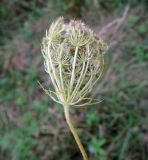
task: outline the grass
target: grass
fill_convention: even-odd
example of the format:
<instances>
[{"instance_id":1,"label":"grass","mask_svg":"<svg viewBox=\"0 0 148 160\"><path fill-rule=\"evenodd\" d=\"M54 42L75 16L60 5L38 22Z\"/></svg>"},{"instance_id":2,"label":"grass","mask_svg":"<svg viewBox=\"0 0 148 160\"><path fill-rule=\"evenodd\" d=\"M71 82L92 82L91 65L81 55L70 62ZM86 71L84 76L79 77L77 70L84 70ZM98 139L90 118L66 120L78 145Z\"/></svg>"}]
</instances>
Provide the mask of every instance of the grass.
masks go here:
<instances>
[{"instance_id":1,"label":"grass","mask_svg":"<svg viewBox=\"0 0 148 160\"><path fill-rule=\"evenodd\" d=\"M148 93L147 88L147 67L147 62L148 58L147 53L147 17L146 1L128 1L124 2L111 0L105 3L98 2L98 8L93 2L90 8L90 1L84 1L81 4L74 0L69 3L65 0L64 2L56 0L54 4L53 1L47 1L40 5L36 4L36 1L27 2L25 1L20 2L16 0L10 3L6 7L4 2L0 8L0 15L2 18L0 30L1 34L0 43L0 101L0 159L7 160L44 160L48 159L52 160L56 159L67 160L71 159L80 160L79 152L67 127L63 114L62 106L56 104L45 95L37 83L38 80L42 82L48 87L49 82L46 82L47 76L43 69L42 59L40 51L40 43L45 30L53 19L60 15L64 15L68 17L76 16L86 20L86 24L89 19L84 17L95 11L94 18L90 17L92 26L96 29L101 23L101 18L104 14L109 15L106 19L113 19L120 15L116 13L122 13L125 4L130 3L131 9L126 26L116 37L123 39L118 45L111 48L108 54L108 69L112 68L110 73L107 77L102 89L98 90L98 94L105 100L98 105L94 105L82 110L81 108L77 109L73 114L81 138L90 156L90 160L98 159L103 160L111 160L115 159L120 160L147 160L147 138L148 134L147 129L147 98ZM9 6L11 8L10 13L15 14L10 17L8 15ZM113 63L112 60L115 55L119 55ZM28 8L23 8L26 2ZM100 16L97 14L99 9ZM18 17L18 9L20 13Z\"/></svg>"}]
</instances>

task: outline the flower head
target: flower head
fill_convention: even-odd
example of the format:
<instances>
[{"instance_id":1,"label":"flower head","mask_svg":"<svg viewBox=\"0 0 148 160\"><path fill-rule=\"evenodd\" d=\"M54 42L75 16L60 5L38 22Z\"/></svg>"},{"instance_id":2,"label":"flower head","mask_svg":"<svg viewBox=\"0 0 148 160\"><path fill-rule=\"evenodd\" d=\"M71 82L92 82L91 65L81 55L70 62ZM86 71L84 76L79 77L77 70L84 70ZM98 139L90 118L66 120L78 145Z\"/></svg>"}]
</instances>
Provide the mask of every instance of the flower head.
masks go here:
<instances>
[{"instance_id":1,"label":"flower head","mask_svg":"<svg viewBox=\"0 0 148 160\"><path fill-rule=\"evenodd\" d=\"M62 104L73 105L78 105L80 101L85 100L87 105L90 102L91 98L86 98L88 94L96 83L102 74L104 66L104 54L108 48L107 44L90 29L86 25L80 21L72 20L68 23L64 23L64 18L59 18L53 23L51 25L49 29L46 33L46 35L43 39L42 44L42 53L45 59L45 70L50 76L55 92L49 91L52 99Z\"/></svg>"}]
</instances>

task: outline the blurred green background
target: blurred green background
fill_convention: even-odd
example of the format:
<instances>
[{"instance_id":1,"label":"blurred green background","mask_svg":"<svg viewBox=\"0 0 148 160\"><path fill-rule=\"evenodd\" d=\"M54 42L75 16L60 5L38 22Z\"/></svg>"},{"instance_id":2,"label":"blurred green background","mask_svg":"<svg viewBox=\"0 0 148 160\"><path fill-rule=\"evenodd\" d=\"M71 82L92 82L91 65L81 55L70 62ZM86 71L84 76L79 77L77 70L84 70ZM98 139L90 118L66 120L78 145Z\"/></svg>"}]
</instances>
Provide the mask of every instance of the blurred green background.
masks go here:
<instances>
[{"instance_id":1,"label":"blurred green background","mask_svg":"<svg viewBox=\"0 0 148 160\"><path fill-rule=\"evenodd\" d=\"M50 82L48 75L45 72L43 66L43 60L40 49L41 41L46 29L48 29L50 23L57 17L62 15L68 19L72 18L79 19L83 21L99 34L108 24L113 22L118 19L123 20L118 28L118 23L108 28L102 36L111 46L106 56L108 63L105 74L92 93L93 97L104 99L100 104L77 109L72 112L73 119L78 130L79 134L88 153L90 160L148 160L148 94L148 63L148 5L148 1L144 0L1 0L0 3L0 160L83 160L64 119L62 106L53 102L42 90L37 83L38 80L48 89ZM125 19L121 19L126 11L127 5L129 9Z\"/></svg>"}]
</instances>

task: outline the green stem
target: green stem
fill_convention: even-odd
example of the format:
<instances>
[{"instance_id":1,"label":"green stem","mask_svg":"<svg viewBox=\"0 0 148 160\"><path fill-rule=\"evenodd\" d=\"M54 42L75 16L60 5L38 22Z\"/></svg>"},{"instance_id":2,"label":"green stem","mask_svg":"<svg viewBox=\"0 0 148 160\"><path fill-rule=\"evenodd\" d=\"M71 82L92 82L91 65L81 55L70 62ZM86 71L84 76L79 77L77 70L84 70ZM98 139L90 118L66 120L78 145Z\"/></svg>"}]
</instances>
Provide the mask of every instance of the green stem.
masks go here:
<instances>
[{"instance_id":1,"label":"green stem","mask_svg":"<svg viewBox=\"0 0 148 160\"><path fill-rule=\"evenodd\" d=\"M77 132L72 123L69 110L69 106L66 106L65 104L64 109L65 117L68 125L73 135L78 146L80 150L84 160L88 160L88 158L84 148L78 135Z\"/></svg>"}]
</instances>

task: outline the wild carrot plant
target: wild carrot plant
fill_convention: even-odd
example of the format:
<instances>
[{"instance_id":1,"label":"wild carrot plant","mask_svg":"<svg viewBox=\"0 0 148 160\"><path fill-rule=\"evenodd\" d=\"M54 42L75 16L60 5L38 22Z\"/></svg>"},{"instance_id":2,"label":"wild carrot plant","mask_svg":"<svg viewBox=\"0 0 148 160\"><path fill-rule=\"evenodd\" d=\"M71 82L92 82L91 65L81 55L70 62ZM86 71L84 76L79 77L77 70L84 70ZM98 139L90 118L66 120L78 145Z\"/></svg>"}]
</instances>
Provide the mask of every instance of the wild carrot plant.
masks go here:
<instances>
[{"instance_id":1,"label":"wild carrot plant","mask_svg":"<svg viewBox=\"0 0 148 160\"><path fill-rule=\"evenodd\" d=\"M63 105L66 120L69 127L73 135L82 154L84 160L88 160L88 157L86 153L79 137L76 130L73 125L70 115L70 111L73 106L83 106L92 104L97 102L93 99L88 97L88 95L92 90L92 89L96 83L100 78L103 72L104 66L104 55L108 47L105 42L83 23L80 21L72 20L68 23L65 23L63 18L61 17L51 24L51 25L45 36L42 41L42 46L41 48L44 59L45 71L49 74L51 81L53 85L54 91L44 89L45 91L54 101Z\"/></svg>"}]
</instances>

